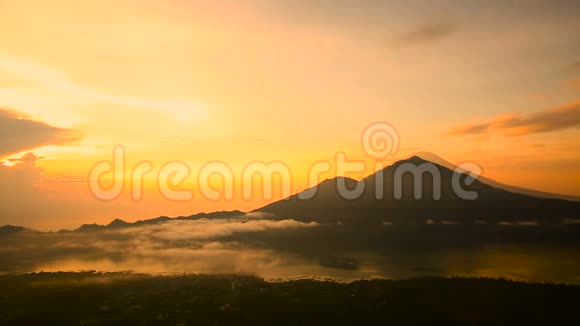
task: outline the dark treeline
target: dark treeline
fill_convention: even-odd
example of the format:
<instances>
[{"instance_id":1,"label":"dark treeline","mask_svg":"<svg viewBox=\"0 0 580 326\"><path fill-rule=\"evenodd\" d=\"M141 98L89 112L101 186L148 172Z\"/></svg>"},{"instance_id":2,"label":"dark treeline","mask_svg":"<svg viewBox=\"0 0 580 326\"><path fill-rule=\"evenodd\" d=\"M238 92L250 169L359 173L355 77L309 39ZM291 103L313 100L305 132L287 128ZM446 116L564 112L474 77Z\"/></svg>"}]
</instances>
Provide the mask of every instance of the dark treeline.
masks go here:
<instances>
[{"instance_id":1,"label":"dark treeline","mask_svg":"<svg viewBox=\"0 0 580 326\"><path fill-rule=\"evenodd\" d=\"M330 281L300 280L271 283L251 276L154 276L125 273L43 273L0 277L0 325L52 324L57 325L277 325L337 324L349 325L380 324L413 325L439 324L452 325L513 325L540 324L551 325L578 324L580 317L576 309L580 296L580 286L525 283L493 279L438 278L405 280L365 280L348 283L339 283Z\"/></svg>"}]
</instances>

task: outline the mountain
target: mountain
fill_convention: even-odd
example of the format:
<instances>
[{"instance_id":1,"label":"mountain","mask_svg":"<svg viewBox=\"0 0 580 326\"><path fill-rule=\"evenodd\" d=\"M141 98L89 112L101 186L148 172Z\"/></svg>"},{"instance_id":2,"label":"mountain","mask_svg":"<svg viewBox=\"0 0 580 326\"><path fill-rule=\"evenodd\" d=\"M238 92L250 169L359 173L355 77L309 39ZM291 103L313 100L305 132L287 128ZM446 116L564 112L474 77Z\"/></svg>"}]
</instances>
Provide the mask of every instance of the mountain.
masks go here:
<instances>
[{"instance_id":1,"label":"mountain","mask_svg":"<svg viewBox=\"0 0 580 326\"><path fill-rule=\"evenodd\" d=\"M231 211L220 211L208 213L200 213L188 216L181 216L173 218L165 216L149 219L141 220L134 222L127 222L121 219L115 219L107 225L102 225L94 223L90 224L85 224L74 230L61 230L57 232L92 232L115 229L137 227L147 225L152 225L159 224L171 221L209 219L226 219L243 216L247 213L237 210ZM25 231L39 232L19 226L5 225L0 227L0 236L14 234Z\"/></svg>"},{"instance_id":2,"label":"mountain","mask_svg":"<svg viewBox=\"0 0 580 326\"><path fill-rule=\"evenodd\" d=\"M479 181L494 187L511 192L529 195L530 196L543 198L560 199L571 201L580 201L580 197L576 196L557 194L539 191L515 186L507 185L485 177L480 175ZM452 170L456 168L456 165L433 153L429 152L418 152L413 155L419 157L427 161L435 163Z\"/></svg>"},{"instance_id":3,"label":"mountain","mask_svg":"<svg viewBox=\"0 0 580 326\"><path fill-rule=\"evenodd\" d=\"M0 235L9 235L22 232L27 230L26 228L19 226L7 225L3 225L5 226L0 226Z\"/></svg>"},{"instance_id":4,"label":"mountain","mask_svg":"<svg viewBox=\"0 0 580 326\"><path fill-rule=\"evenodd\" d=\"M278 218L291 218L302 221L359 223L412 222L424 223L428 220L471 223L478 222L522 221L533 220L544 223L557 223L564 219L575 219L580 217L580 202L553 198L542 198L504 189L486 183L489 179L479 178L470 183L467 174L455 171L445 166L424 159L418 156L414 156L408 159L399 161L359 181L343 177L327 179L315 187L260 208L255 211L274 214ZM345 199L337 189L340 184L351 190L357 187L364 187L361 195L353 199ZM454 179L458 180L464 191L477 192L477 200L465 200L453 185ZM384 196L377 198L377 189L382 189ZM415 181L420 181L423 190L415 186ZM418 173L415 179L412 173L405 170L414 170ZM440 188L434 181L440 178ZM421 169L429 171L423 174L419 173ZM439 198L435 198L435 193L440 193ZM419 191L420 196L416 196L415 190ZM315 196L308 197L315 190Z\"/></svg>"},{"instance_id":5,"label":"mountain","mask_svg":"<svg viewBox=\"0 0 580 326\"><path fill-rule=\"evenodd\" d=\"M226 219L244 215L246 213L236 210L232 211L221 211L209 213L200 213L188 216L183 216L172 218L165 216L133 222L129 222L119 219L114 220L107 225L91 224L85 224L73 231L90 232L112 229L135 227L147 225L153 225L163 223L170 221L185 220L214 219Z\"/></svg>"}]
</instances>

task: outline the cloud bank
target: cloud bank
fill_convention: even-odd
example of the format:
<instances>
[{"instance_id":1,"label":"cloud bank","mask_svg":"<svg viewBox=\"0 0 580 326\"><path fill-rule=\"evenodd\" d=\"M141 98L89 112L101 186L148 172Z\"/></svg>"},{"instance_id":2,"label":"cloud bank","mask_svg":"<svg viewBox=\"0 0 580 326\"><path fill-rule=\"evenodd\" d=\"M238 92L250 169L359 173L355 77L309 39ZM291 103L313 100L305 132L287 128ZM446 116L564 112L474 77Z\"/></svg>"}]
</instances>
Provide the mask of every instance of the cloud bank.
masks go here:
<instances>
[{"instance_id":1,"label":"cloud bank","mask_svg":"<svg viewBox=\"0 0 580 326\"><path fill-rule=\"evenodd\" d=\"M292 220L248 220L243 215L238 218L210 220L206 219L183 221L171 221L155 225L90 232L76 232L38 233L34 231L25 231L12 235L0 236L0 274L7 272L27 272L45 270L67 270L72 271L92 269L115 271L123 271L132 270L150 273L239 273L256 274L268 272L276 273L281 269L295 269L296 257L284 254L268 248L243 240L246 235L256 239L271 234L275 237L285 234L292 234L318 227L317 223L304 223ZM309 266L305 261L298 263L298 266Z\"/></svg>"},{"instance_id":2,"label":"cloud bank","mask_svg":"<svg viewBox=\"0 0 580 326\"><path fill-rule=\"evenodd\" d=\"M0 109L0 157L32 149L38 147L48 145L55 145L69 143L79 139L78 135L71 130L54 127L44 123L26 119L17 112L8 110Z\"/></svg>"},{"instance_id":3,"label":"cloud bank","mask_svg":"<svg viewBox=\"0 0 580 326\"><path fill-rule=\"evenodd\" d=\"M557 131L576 127L580 126L580 100L577 100L562 106L528 114L508 114L495 117L483 123L471 124L465 124L453 127L447 134L456 136L471 135L481 135L489 133L498 132L508 136L516 136Z\"/></svg>"}]
</instances>

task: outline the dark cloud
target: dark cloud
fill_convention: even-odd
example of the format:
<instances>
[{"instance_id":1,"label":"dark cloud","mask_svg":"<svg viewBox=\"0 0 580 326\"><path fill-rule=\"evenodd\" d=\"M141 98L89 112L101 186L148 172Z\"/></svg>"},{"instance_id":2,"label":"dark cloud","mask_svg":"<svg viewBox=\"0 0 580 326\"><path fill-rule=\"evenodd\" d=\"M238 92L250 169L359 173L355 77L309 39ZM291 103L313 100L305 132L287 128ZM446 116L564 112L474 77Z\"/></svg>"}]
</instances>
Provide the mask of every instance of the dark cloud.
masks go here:
<instances>
[{"instance_id":1,"label":"dark cloud","mask_svg":"<svg viewBox=\"0 0 580 326\"><path fill-rule=\"evenodd\" d=\"M407 33L400 38L397 43L401 45L420 44L425 43L429 43L441 40L448 37L457 31L456 26L448 23L431 23L422 25L415 29Z\"/></svg>"},{"instance_id":2,"label":"dark cloud","mask_svg":"<svg viewBox=\"0 0 580 326\"><path fill-rule=\"evenodd\" d=\"M54 127L44 123L31 120L24 118L16 112L7 110L0 109L0 157L20 152L42 146L68 143L78 139L78 135L74 132L70 130Z\"/></svg>"},{"instance_id":3,"label":"dark cloud","mask_svg":"<svg viewBox=\"0 0 580 326\"><path fill-rule=\"evenodd\" d=\"M580 99L568 104L554 108L525 115L509 114L496 117L483 123L475 124L465 124L454 127L448 134L453 135L481 135L489 132L498 131L510 136L530 134L556 131L580 126Z\"/></svg>"}]
</instances>

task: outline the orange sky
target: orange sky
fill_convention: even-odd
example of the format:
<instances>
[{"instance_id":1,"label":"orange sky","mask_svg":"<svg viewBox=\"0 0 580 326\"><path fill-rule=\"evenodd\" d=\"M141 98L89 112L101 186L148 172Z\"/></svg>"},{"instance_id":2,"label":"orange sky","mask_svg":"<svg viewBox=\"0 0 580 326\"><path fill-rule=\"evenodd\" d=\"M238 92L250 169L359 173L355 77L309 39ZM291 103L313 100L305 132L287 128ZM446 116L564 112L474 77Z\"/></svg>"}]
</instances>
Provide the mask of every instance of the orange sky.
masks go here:
<instances>
[{"instance_id":1,"label":"orange sky","mask_svg":"<svg viewBox=\"0 0 580 326\"><path fill-rule=\"evenodd\" d=\"M152 161L155 174L167 161L182 160L193 169L184 186L195 189L197 171L206 162L219 159L232 167L238 184L243 167L252 160L281 160L293 170L293 191L304 189L309 165L318 160L331 159L338 150L355 159L367 159L359 144L364 127L376 121L388 121L398 129L401 148L389 161L420 151L431 151L453 162L474 161L484 168L484 175L505 183L561 194L580 195L580 117L579 90L580 58L578 5L571 1L475 1L467 3L412 1L292 1L260 0L236 3L179 0L157 1L106 0L90 3L74 1L3 1L0 5L0 107L23 118L66 130L67 136L1 155L0 175L5 179L0 224L8 223L52 229L92 222L106 222L117 216L128 220L164 215L178 215L222 209L254 209L267 202L261 199L211 202L194 192L194 201L185 203L168 202L159 195L153 178L146 179L144 201L132 202L126 192L115 202L104 203L93 198L85 181L93 164L110 158L114 145L124 145L129 167L142 160ZM21 162L8 162L32 151L39 159L27 167ZM25 131L1 136L16 139L27 136ZM21 183L22 192L15 191L12 183Z\"/></svg>"}]
</instances>

